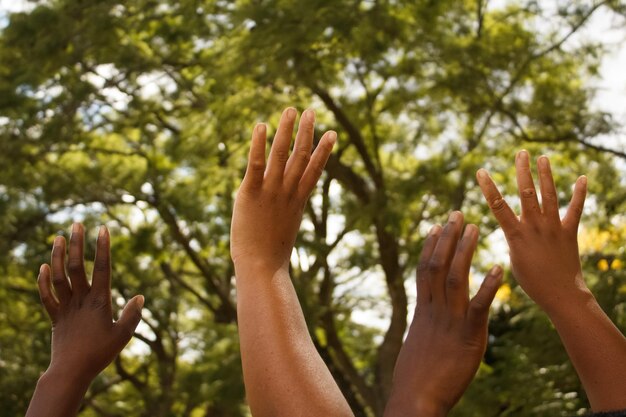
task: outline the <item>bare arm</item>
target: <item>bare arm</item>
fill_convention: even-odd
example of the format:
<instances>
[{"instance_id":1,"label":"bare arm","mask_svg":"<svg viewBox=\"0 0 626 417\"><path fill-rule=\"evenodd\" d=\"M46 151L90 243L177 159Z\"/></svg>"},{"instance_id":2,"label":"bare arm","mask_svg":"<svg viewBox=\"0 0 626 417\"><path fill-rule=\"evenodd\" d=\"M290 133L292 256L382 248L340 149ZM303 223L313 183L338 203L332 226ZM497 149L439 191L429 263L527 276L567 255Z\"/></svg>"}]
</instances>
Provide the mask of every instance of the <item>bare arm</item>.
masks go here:
<instances>
[{"instance_id":1,"label":"bare arm","mask_svg":"<svg viewBox=\"0 0 626 417\"><path fill-rule=\"evenodd\" d=\"M586 193L586 177L580 177L576 183L571 203L562 221L559 216L557 195L548 159L545 155L538 159L538 170L542 201L539 205L531 172L528 152L522 151L516 155L516 167L522 210L519 220L503 199L496 186L485 170L479 170L477 176L479 184L492 211L503 229L510 248L511 263L514 276L525 291L548 315L555 326L587 393L594 411L606 411L626 408L626 340L602 310L584 282L580 263L577 240L577 232Z\"/></svg>"},{"instance_id":2,"label":"bare arm","mask_svg":"<svg viewBox=\"0 0 626 417\"><path fill-rule=\"evenodd\" d=\"M286 109L282 116L266 168L265 159L266 128L261 123L254 128L247 171L236 199L233 215L231 238L231 253L236 269L237 306L244 379L249 404L254 416L352 416L349 407L326 366L317 352L309 335L305 320L288 272L290 258L306 202L322 172L336 139L335 132L327 132L311 156L315 115L311 110L302 114L293 152L288 156L296 114L295 109Z\"/></svg>"},{"instance_id":3,"label":"bare arm","mask_svg":"<svg viewBox=\"0 0 626 417\"><path fill-rule=\"evenodd\" d=\"M489 309L502 278L502 268L494 267L486 277L475 297L470 300L468 279L472 256L476 248L478 237L478 228L474 225L467 225L462 237L463 217L460 212L453 212L444 230L439 226L434 226L426 240L420 258L417 276L417 303L407 338L400 352L394 373L392 393L385 411L385 417L415 417L445 416L461 397L477 371L487 345L487 326Z\"/></svg>"},{"instance_id":4,"label":"bare arm","mask_svg":"<svg viewBox=\"0 0 626 417\"><path fill-rule=\"evenodd\" d=\"M140 319L144 300L142 296L136 296L127 303L117 323L112 318L110 287L110 247L108 231L103 226L99 234L92 283L87 282L83 264L83 244L84 234L82 225L74 224L70 241L68 268L69 281L65 269L65 240L61 237L56 238L53 246L51 267L42 264L38 281L41 300L52 322L51 364L39 380L27 412L26 417L62 417L75 416L91 381L114 359L130 340Z\"/></svg>"}]
</instances>

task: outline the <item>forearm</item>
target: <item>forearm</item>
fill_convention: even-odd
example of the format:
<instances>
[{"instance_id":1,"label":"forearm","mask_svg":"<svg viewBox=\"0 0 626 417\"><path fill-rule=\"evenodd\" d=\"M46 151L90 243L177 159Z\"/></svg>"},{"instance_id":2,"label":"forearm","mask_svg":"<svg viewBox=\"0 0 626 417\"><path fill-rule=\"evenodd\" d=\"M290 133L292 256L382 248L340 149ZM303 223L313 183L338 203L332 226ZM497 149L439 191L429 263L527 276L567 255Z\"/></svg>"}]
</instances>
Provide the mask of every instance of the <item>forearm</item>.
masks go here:
<instances>
[{"instance_id":1,"label":"forearm","mask_svg":"<svg viewBox=\"0 0 626 417\"><path fill-rule=\"evenodd\" d=\"M415 370L422 368L421 358L413 353L420 351L418 344L419 339L423 337L415 326L415 318L397 360L394 372L391 394L384 411L384 417L442 417L446 416L449 408L438 402L434 396L424 392L423 388L424 382L415 378Z\"/></svg>"},{"instance_id":2,"label":"forearm","mask_svg":"<svg viewBox=\"0 0 626 417\"><path fill-rule=\"evenodd\" d=\"M554 324L580 378L594 411L605 411L622 409L626 408L626 339L602 310L589 290L582 290L577 293L576 299L566 302L548 312L549 317Z\"/></svg>"},{"instance_id":3,"label":"forearm","mask_svg":"<svg viewBox=\"0 0 626 417\"><path fill-rule=\"evenodd\" d=\"M51 417L67 417L77 415L80 405L89 386L90 382L88 379L71 376L69 373L53 369L49 369L40 377L25 417L38 417L42 416Z\"/></svg>"},{"instance_id":4,"label":"forearm","mask_svg":"<svg viewBox=\"0 0 626 417\"><path fill-rule=\"evenodd\" d=\"M442 407L427 401L419 403L415 401L414 395L412 396L408 396L398 393L392 393L391 397L388 402L384 412L384 417L444 417L447 415L447 411Z\"/></svg>"},{"instance_id":5,"label":"forearm","mask_svg":"<svg viewBox=\"0 0 626 417\"><path fill-rule=\"evenodd\" d=\"M313 345L294 289L287 272L281 271L267 276L252 267L236 265L237 277L237 310L244 378L250 406L254 416L296 416L301 415L318 416L352 416L351 411L326 366Z\"/></svg>"}]
</instances>

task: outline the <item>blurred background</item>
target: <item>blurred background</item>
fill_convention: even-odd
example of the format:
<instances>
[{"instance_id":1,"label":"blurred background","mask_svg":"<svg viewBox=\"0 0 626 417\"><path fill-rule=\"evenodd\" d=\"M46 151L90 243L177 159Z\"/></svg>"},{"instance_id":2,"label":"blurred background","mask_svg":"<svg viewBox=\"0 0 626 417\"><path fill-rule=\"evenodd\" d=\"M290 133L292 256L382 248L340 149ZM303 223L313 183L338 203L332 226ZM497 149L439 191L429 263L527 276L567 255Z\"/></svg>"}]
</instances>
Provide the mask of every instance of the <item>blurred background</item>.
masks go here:
<instances>
[{"instance_id":1,"label":"blurred background","mask_svg":"<svg viewBox=\"0 0 626 417\"><path fill-rule=\"evenodd\" d=\"M474 259L471 280L474 291L491 265L499 261L509 270L506 244L476 185L473 173L482 166L490 170L516 209L513 162L517 149L550 155L563 208L578 174L588 175L590 192L579 237L586 279L610 318L626 331L625 215L626 179L626 46L626 1L386 0L178 0L1 0L0 13L0 416L16 416L24 413L37 380L49 362L50 325L36 293L38 265L47 261L54 236L68 235L71 221L82 221L89 232L87 255L92 260L98 224L106 224L112 232L114 304L118 309L137 292L146 295L144 318L130 347L91 385L80 416L146 416L235 417L249 415L243 388L236 327L233 269L229 255L229 227L234 194L244 173L250 133L256 121L267 121L273 133L282 108L316 109L319 130L336 129L340 142L309 204L292 259L293 278L315 344L357 416L382 416L393 368L415 301L414 271L424 235L431 225L443 222L451 209L461 209L481 230L481 247ZM492 313L489 346L478 374L452 416L579 416L589 408L585 395L552 326L507 273Z\"/></svg>"}]
</instances>

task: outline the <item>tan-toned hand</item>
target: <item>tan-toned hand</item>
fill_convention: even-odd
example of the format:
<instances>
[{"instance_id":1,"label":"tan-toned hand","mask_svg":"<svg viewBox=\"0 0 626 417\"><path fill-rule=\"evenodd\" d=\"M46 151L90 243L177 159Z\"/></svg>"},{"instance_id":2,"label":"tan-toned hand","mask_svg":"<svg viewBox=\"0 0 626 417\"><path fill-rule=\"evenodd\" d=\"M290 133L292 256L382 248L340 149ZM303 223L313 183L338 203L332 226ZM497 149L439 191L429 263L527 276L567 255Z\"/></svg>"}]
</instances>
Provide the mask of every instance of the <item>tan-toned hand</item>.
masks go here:
<instances>
[{"instance_id":1,"label":"tan-toned hand","mask_svg":"<svg viewBox=\"0 0 626 417\"><path fill-rule=\"evenodd\" d=\"M385 413L385 417L398 416L444 416L458 401L475 375L486 348L489 309L502 279L502 269L496 266L488 273L477 294L470 301L468 280L472 257L476 249L479 229L474 225L467 225L460 241L463 224L463 214L459 212L453 212L443 230L438 226L433 227L426 240L421 254L417 275L417 302L413 320L406 340L400 351L394 374L392 394Z\"/></svg>"},{"instance_id":2,"label":"tan-toned hand","mask_svg":"<svg viewBox=\"0 0 626 417\"><path fill-rule=\"evenodd\" d=\"M482 169L477 172L477 180L491 210L500 224L509 245L512 271L517 281L528 295L544 309L549 309L561 298L566 298L586 287L582 278L577 241L577 231L583 208L586 192L586 177L581 176L576 182L571 202L564 219L560 220L557 194L548 158L542 155L538 160L537 167L543 205L539 205L531 172L528 152L523 150L516 155L515 161L521 208L521 214L519 220L501 195L487 171Z\"/></svg>"},{"instance_id":3,"label":"tan-toned hand","mask_svg":"<svg viewBox=\"0 0 626 417\"><path fill-rule=\"evenodd\" d=\"M583 175L577 180L569 207L563 219L559 216L557 195L547 156L539 157L537 165L543 205L539 205L531 173L528 152L520 151L516 157L516 169L522 212L519 220L514 214L502 197L486 171L480 169L477 174L478 181L491 209L503 230L510 248L511 265L514 276L524 290L548 315L554 325L581 380L594 411L624 410L626 404L626 339L603 311L585 284L580 263L577 241L577 231L586 194L586 179Z\"/></svg>"},{"instance_id":4,"label":"tan-toned hand","mask_svg":"<svg viewBox=\"0 0 626 417\"><path fill-rule=\"evenodd\" d=\"M293 151L290 156L290 148L297 111L289 107L283 113L274 139L266 169L265 158L266 128L265 124L258 124L254 129L246 174L239 190L234 207L231 234L231 256L236 265L253 263L258 271L273 273L280 269L287 270L290 257L300 225L305 204L321 175L336 140L336 132L330 131L325 133L312 155L315 114L312 110L305 111L302 115Z\"/></svg>"}]
</instances>

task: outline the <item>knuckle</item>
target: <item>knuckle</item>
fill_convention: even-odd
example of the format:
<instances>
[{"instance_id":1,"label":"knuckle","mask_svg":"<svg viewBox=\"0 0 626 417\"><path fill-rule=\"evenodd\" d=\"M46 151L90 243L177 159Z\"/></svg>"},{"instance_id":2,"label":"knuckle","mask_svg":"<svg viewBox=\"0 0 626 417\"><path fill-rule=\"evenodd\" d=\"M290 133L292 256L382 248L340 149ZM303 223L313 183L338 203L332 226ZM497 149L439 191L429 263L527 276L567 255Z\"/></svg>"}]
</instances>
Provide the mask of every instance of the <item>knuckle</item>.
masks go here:
<instances>
[{"instance_id":1,"label":"knuckle","mask_svg":"<svg viewBox=\"0 0 626 417\"><path fill-rule=\"evenodd\" d=\"M311 154L308 150L304 149L296 149L294 153L296 158L302 161L307 162L311 159Z\"/></svg>"},{"instance_id":2,"label":"knuckle","mask_svg":"<svg viewBox=\"0 0 626 417\"><path fill-rule=\"evenodd\" d=\"M274 155L277 161L281 163L286 163L286 160L287 162L289 156L288 151L284 150L275 150L274 153Z\"/></svg>"},{"instance_id":3,"label":"knuckle","mask_svg":"<svg viewBox=\"0 0 626 417\"><path fill-rule=\"evenodd\" d=\"M501 197L497 197L488 201L489 206L493 212L498 212L502 210L503 210L506 204L505 200Z\"/></svg>"},{"instance_id":4,"label":"knuckle","mask_svg":"<svg viewBox=\"0 0 626 417\"><path fill-rule=\"evenodd\" d=\"M436 258L430 260L427 267L428 271L434 274L441 272L444 268L445 267L444 262L440 259Z\"/></svg>"},{"instance_id":5,"label":"knuckle","mask_svg":"<svg viewBox=\"0 0 626 417\"><path fill-rule=\"evenodd\" d=\"M54 286L57 287L65 285L67 285L67 279L65 276L57 274L56 274L52 277L51 281Z\"/></svg>"},{"instance_id":6,"label":"knuckle","mask_svg":"<svg viewBox=\"0 0 626 417\"><path fill-rule=\"evenodd\" d=\"M462 287L462 281L463 281L460 275L456 273L450 273L447 278L446 281L446 286L450 289L454 290L459 289Z\"/></svg>"},{"instance_id":7,"label":"knuckle","mask_svg":"<svg viewBox=\"0 0 626 417\"><path fill-rule=\"evenodd\" d=\"M101 309L106 307L110 301L105 296L99 295L95 295L91 300L90 305L93 307L97 309Z\"/></svg>"},{"instance_id":8,"label":"knuckle","mask_svg":"<svg viewBox=\"0 0 626 417\"><path fill-rule=\"evenodd\" d=\"M254 161L250 161L250 171L257 172L259 172L264 171L265 167L265 163L262 161L256 160L252 160Z\"/></svg>"},{"instance_id":9,"label":"knuckle","mask_svg":"<svg viewBox=\"0 0 626 417\"><path fill-rule=\"evenodd\" d=\"M428 272L429 268L429 263L427 262L420 262L417 267L417 273L418 277L423 274Z\"/></svg>"},{"instance_id":10,"label":"knuckle","mask_svg":"<svg viewBox=\"0 0 626 417\"><path fill-rule=\"evenodd\" d=\"M522 190L521 191L521 196L524 198L532 198L536 196L536 192L534 188L526 188Z\"/></svg>"},{"instance_id":11,"label":"knuckle","mask_svg":"<svg viewBox=\"0 0 626 417\"><path fill-rule=\"evenodd\" d=\"M542 197L544 201L548 201L552 202L557 200L557 196L555 192L551 191L547 191L543 193Z\"/></svg>"},{"instance_id":12,"label":"knuckle","mask_svg":"<svg viewBox=\"0 0 626 417\"><path fill-rule=\"evenodd\" d=\"M80 274L84 272L82 260L78 259L70 259L68 262L68 271L72 274Z\"/></svg>"}]
</instances>

